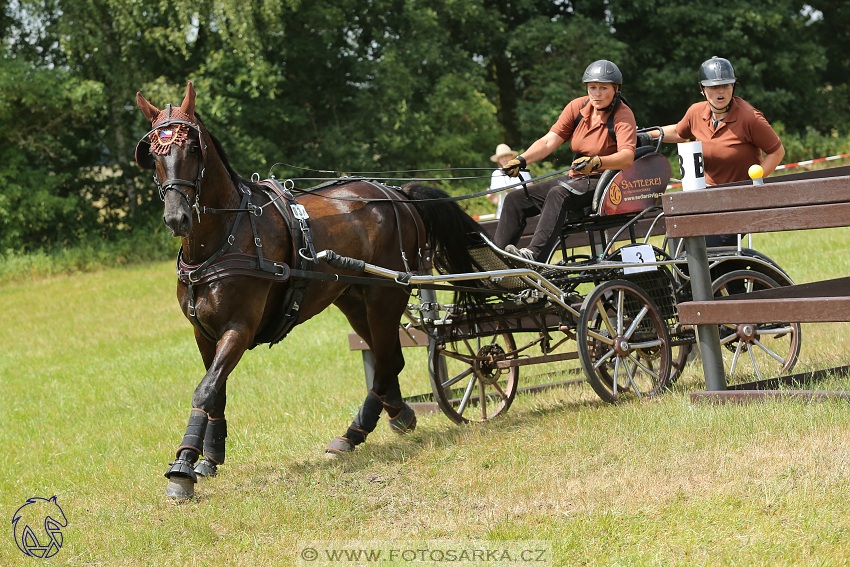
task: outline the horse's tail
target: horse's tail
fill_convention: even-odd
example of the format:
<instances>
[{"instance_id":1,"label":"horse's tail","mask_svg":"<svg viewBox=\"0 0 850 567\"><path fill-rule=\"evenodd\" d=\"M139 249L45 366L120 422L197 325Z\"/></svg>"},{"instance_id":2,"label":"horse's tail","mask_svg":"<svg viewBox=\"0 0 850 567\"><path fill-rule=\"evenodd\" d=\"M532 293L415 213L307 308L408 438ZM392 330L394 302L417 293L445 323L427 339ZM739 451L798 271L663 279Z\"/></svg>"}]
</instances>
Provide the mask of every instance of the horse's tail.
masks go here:
<instances>
[{"instance_id":1,"label":"horse's tail","mask_svg":"<svg viewBox=\"0 0 850 567\"><path fill-rule=\"evenodd\" d=\"M447 193L437 188L413 182L403 187L403 191L412 202L422 218L429 241L432 247L435 265L439 269L452 273L468 273L476 270L469 252L469 246L481 240L475 238L482 230L479 224L461 209L454 201L428 201L435 199L450 198Z\"/></svg>"}]
</instances>

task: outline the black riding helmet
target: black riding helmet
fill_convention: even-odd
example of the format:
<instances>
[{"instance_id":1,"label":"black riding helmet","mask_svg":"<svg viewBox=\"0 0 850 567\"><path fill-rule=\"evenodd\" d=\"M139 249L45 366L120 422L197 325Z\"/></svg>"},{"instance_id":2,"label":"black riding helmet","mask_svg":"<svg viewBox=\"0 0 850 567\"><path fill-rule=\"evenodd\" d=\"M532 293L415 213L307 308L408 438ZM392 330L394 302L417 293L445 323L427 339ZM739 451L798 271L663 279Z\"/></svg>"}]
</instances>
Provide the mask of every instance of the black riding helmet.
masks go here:
<instances>
[{"instance_id":1,"label":"black riding helmet","mask_svg":"<svg viewBox=\"0 0 850 567\"><path fill-rule=\"evenodd\" d=\"M714 56L701 64L699 71L699 77L700 91L704 94L704 88L708 86L732 85L732 92L733 98L737 80L731 63L726 59ZM709 104L714 112L728 112L732 103L731 97L729 103L725 108L719 109L715 108Z\"/></svg>"},{"instance_id":2,"label":"black riding helmet","mask_svg":"<svg viewBox=\"0 0 850 567\"><path fill-rule=\"evenodd\" d=\"M714 56L712 58L703 62L699 70L699 83L701 87L734 84L737 82L733 67L730 62L726 59Z\"/></svg>"},{"instance_id":3,"label":"black riding helmet","mask_svg":"<svg viewBox=\"0 0 850 567\"><path fill-rule=\"evenodd\" d=\"M582 82L586 84L590 82L609 83L617 85L622 85L622 74L617 66L613 62L606 60L599 60L590 64L586 69L583 75Z\"/></svg>"}]
</instances>

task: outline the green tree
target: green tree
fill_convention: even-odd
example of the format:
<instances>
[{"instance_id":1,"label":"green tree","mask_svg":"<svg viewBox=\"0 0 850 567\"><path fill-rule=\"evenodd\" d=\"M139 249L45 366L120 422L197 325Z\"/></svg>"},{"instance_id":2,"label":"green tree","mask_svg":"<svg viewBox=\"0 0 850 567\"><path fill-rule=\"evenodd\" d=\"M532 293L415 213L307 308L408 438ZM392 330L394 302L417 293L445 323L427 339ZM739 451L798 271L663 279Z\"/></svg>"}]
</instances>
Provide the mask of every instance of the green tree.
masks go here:
<instances>
[{"instance_id":1,"label":"green tree","mask_svg":"<svg viewBox=\"0 0 850 567\"><path fill-rule=\"evenodd\" d=\"M736 92L762 111L770 121L782 121L790 129L801 130L811 123L810 108L818 106L819 94L811 87L818 84L826 64L825 51L808 16L804 14L806 3L801 0L696 0L686 3L675 0L609 0L614 36L630 47L622 68L627 78L635 83L634 110L639 123L659 125L677 121L691 104L700 100L697 76L699 64L715 55L727 58L733 63L740 85Z\"/></svg>"}]
</instances>

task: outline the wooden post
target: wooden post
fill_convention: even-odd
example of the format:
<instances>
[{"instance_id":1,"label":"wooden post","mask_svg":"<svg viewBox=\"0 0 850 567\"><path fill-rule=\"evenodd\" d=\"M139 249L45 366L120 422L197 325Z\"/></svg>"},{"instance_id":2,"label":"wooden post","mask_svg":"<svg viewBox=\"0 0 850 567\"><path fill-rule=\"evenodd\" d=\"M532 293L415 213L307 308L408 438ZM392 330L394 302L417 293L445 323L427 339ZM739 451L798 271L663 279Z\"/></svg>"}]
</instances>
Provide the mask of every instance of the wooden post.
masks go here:
<instances>
[{"instance_id":1,"label":"wooden post","mask_svg":"<svg viewBox=\"0 0 850 567\"><path fill-rule=\"evenodd\" d=\"M719 331L717 325L711 324L697 324L697 340L704 371L707 390L711 391L726 390L725 372L719 336ZM713 300L712 285L705 241L705 237L685 237L685 245L693 298L694 301L708 301Z\"/></svg>"}]
</instances>

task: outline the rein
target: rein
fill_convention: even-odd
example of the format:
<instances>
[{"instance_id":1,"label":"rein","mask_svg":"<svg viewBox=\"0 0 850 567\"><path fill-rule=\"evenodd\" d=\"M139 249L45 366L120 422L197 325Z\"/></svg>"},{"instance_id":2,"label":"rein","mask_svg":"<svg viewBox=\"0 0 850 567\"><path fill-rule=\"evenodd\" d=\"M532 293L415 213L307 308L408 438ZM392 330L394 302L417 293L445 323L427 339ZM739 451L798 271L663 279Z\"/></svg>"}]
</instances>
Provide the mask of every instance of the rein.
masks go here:
<instances>
[{"instance_id":1,"label":"rein","mask_svg":"<svg viewBox=\"0 0 850 567\"><path fill-rule=\"evenodd\" d=\"M521 187L526 188L527 184L563 174L572 170L573 165L560 170L533 178L527 181L519 182L502 188L492 189L461 196L417 200L403 199L370 199L358 197L344 197L320 194L316 191L333 185L360 181L365 182L384 180L404 180L395 178L365 177L341 177L333 179L321 178L297 178L287 179L288 182L295 179L306 180L326 180L326 182L308 189L294 189L301 193L314 195L333 200L367 202L398 202L402 203L447 202L454 202L466 200ZM436 178L440 180L452 180L461 178ZM415 178L409 179L422 181L427 179ZM582 176L575 179L581 179L590 176ZM521 171L528 171L526 168Z\"/></svg>"}]
</instances>

